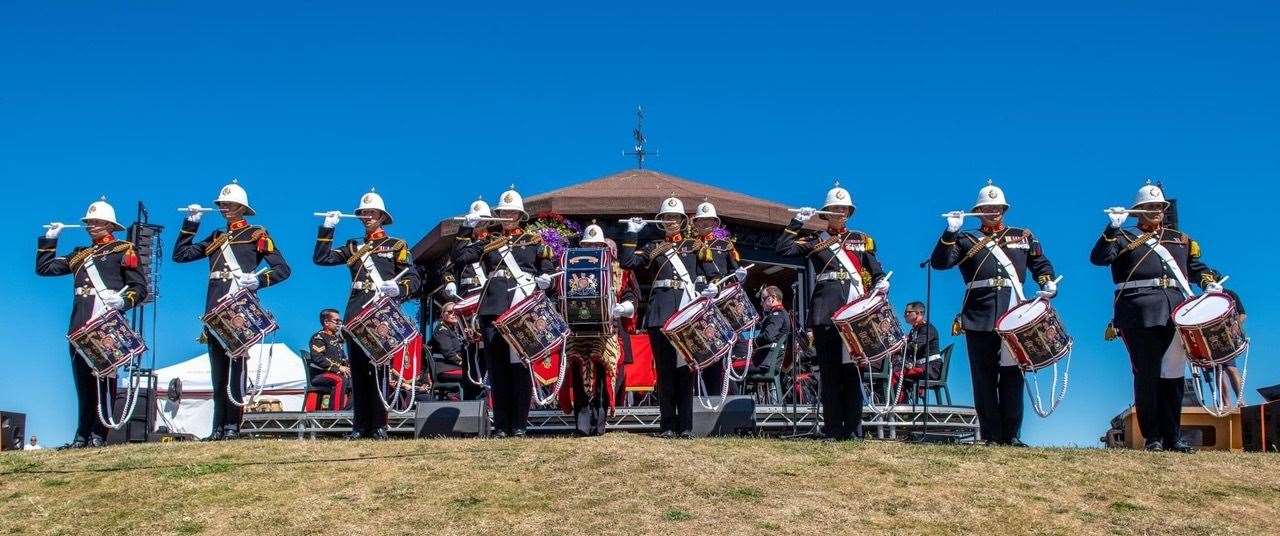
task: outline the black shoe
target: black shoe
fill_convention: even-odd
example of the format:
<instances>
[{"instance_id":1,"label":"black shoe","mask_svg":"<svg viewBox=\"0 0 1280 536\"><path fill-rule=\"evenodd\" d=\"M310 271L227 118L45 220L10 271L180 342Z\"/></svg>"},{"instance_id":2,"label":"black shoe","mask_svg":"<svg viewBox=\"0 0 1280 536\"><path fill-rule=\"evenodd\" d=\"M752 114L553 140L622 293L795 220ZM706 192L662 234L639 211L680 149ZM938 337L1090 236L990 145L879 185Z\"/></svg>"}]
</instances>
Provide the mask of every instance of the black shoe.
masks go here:
<instances>
[{"instance_id":1,"label":"black shoe","mask_svg":"<svg viewBox=\"0 0 1280 536\"><path fill-rule=\"evenodd\" d=\"M106 442L103 438L95 436L91 436L87 446L90 448L102 448L106 446Z\"/></svg>"},{"instance_id":2,"label":"black shoe","mask_svg":"<svg viewBox=\"0 0 1280 536\"><path fill-rule=\"evenodd\" d=\"M982 443L983 446L991 447L992 446L999 446L999 443L993 440L984 440Z\"/></svg>"},{"instance_id":3,"label":"black shoe","mask_svg":"<svg viewBox=\"0 0 1280 536\"><path fill-rule=\"evenodd\" d=\"M228 429L223 432L222 436L222 440L227 441L237 440L241 438L239 431L235 429Z\"/></svg>"},{"instance_id":4,"label":"black shoe","mask_svg":"<svg viewBox=\"0 0 1280 536\"><path fill-rule=\"evenodd\" d=\"M527 429L517 429L512 432L511 436L515 438L523 438L527 437Z\"/></svg>"},{"instance_id":5,"label":"black shoe","mask_svg":"<svg viewBox=\"0 0 1280 536\"><path fill-rule=\"evenodd\" d=\"M55 449L59 451L81 449L86 448L87 442L83 439L77 438L71 442L60 446Z\"/></svg>"},{"instance_id":6,"label":"black shoe","mask_svg":"<svg viewBox=\"0 0 1280 536\"><path fill-rule=\"evenodd\" d=\"M1196 450L1184 441L1179 440L1172 445L1167 447L1166 450L1189 454L1195 452Z\"/></svg>"},{"instance_id":7,"label":"black shoe","mask_svg":"<svg viewBox=\"0 0 1280 536\"><path fill-rule=\"evenodd\" d=\"M382 441L389 440L390 438L387 432L386 428L379 428L374 430L370 436L374 440Z\"/></svg>"},{"instance_id":8,"label":"black shoe","mask_svg":"<svg viewBox=\"0 0 1280 536\"><path fill-rule=\"evenodd\" d=\"M1147 441L1144 447L1146 451L1156 452L1160 452L1164 450L1163 444L1159 441Z\"/></svg>"},{"instance_id":9,"label":"black shoe","mask_svg":"<svg viewBox=\"0 0 1280 536\"><path fill-rule=\"evenodd\" d=\"M690 440L695 438L694 434L690 431L687 430L680 433L679 436L680 439L688 439Z\"/></svg>"},{"instance_id":10,"label":"black shoe","mask_svg":"<svg viewBox=\"0 0 1280 536\"><path fill-rule=\"evenodd\" d=\"M495 439L504 439L510 436L503 430L498 430L493 433L491 437Z\"/></svg>"},{"instance_id":11,"label":"black shoe","mask_svg":"<svg viewBox=\"0 0 1280 536\"><path fill-rule=\"evenodd\" d=\"M365 439L365 437L360 431L354 430L345 436L345 439L351 441Z\"/></svg>"},{"instance_id":12,"label":"black shoe","mask_svg":"<svg viewBox=\"0 0 1280 536\"><path fill-rule=\"evenodd\" d=\"M1025 443L1018 438L1011 438L1006 444L1007 446L1014 447L1023 447L1021 448L1029 447L1029 445Z\"/></svg>"},{"instance_id":13,"label":"black shoe","mask_svg":"<svg viewBox=\"0 0 1280 536\"><path fill-rule=\"evenodd\" d=\"M674 438L674 434L671 430L666 430L659 433L656 437L662 439L670 439Z\"/></svg>"},{"instance_id":14,"label":"black shoe","mask_svg":"<svg viewBox=\"0 0 1280 536\"><path fill-rule=\"evenodd\" d=\"M200 440L200 441L205 442L209 442L222 441L224 438L224 432L221 430L217 430L210 435Z\"/></svg>"}]
</instances>

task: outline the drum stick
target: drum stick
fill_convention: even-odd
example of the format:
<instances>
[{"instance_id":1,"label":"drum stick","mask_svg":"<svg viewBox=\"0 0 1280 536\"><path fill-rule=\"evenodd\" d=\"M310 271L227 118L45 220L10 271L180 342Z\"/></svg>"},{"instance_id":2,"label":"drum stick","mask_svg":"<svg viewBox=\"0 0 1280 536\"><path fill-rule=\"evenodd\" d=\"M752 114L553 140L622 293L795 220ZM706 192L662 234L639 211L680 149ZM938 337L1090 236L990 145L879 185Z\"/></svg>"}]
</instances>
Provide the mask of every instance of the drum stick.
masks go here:
<instances>
[{"instance_id":1,"label":"drum stick","mask_svg":"<svg viewBox=\"0 0 1280 536\"><path fill-rule=\"evenodd\" d=\"M885 274L885 275L883 279L884 281L888 281L890 279L894 272L890 271ZM874 289L873 294L882 292L878 289Z\"/></svg>"},{"instance_id":2,"label":"drum stick","mask_svg":"<svg viewBox=\"0 0 1280 536\"><path fill-rule=\"evenodd\" d=\"M820 210L816 210L812 213L819 215L826 215L841 216L844 215L836 212ZM787 210L792 213L799 213L803 209L791 208Z\"/></svg>"},{"instance_id":3,"label":"drum stick","mask_svg":"<svg viewBox=\"0 0 1280 536\"><path fill-rule=\"evenodd\" d=\"M713 283L716 287L720 286L722 282L734 276L734 274L728 274L718 279ZM754 263L740 267L743 269L748 271L755 267Z\"/></svg>"},{"instance_id":4,"label":"drum stick","mask_svg":"<svg viewBox=\"0 0 1280 536\"><path fill-rule=\"evenodd\" d=\"M984 215L983 213L966 212L956 211L955 212L943 213L940 216L944 218L947 218L955 216L966 217L980 217Z\"/></svg>"},{"instance_id":5,"label":"drum stick","mask_svg":"<svg viewBox=\"0 0 1280 536\"><path fill-rule=\"evenodd\" d=\"M1056 287L1057 284L1062 281L1064 275L1060 275L1052 281ZM1042 296L1037 295L1031 302L1033 304L1044 299Z\"/></svg>"},{"instance_id":6,"label":"drum stick","mask_svg":"<svg viewBox=\"0 0 1280 536\"><path fill-rule=\"evenodd\" d=\"M1188 312L1192 311L1202 303L1203 303L1203 298L1209 294L1206 292L1197 297L1195 303L1190 305L1187 310ZM1227 276L1217 282L1220 285L1228 280L1231 276Z\"/></svg>"},{"instance_id":7,"label":"drum stick","mask_svg":"<svg viewBox=\"0 0 1280 536\"><path fill-rule=\"evenodd\" d=\"M665 223L663 220L649 219L642 219L641 222L648 224L660 224ZM619 219L618 222L621 223L628 223L632 220L626 219Z\"/></svg>"},{"instance_id":8,"label":"drum stick","mask_svg":"<svg viewBox=\"0 0 1280 536\"><path fill-rule=\"evenodd\" d=\"M341 218L345 218L358 219L361 218L357 215L342 213L337 214ZM319 217L327 217L328 213L324 212L314 212L313 215Z\"/></svg>"},{"instance_id":9,"label":"drum stick","mask_svg":"<svg viewBox=\"0 0 1280 536\"><path fill-rule=\"evenodd\" d=\"M381 290L377 288L374 289L374 294L366 303L362 305L362 308L367 307L382 296ZM390 282L395 283L410 270L406 268L390 279L383 282Z\"/></svg>"},{"instance_id":10,"label":"drum stick","mask_svg":"<svg viewBox=\"0 0 1280 536\"><path fill-rule=\"evenodd\" d=\"M80 228L83 226L79 224L69 224L63 225L60 227L64 229L75 228ZM47 224L41 226L46 229L51 229L53 225Z\"/></svg>"},{"instance_id":11,"label":"drum stick","mask_svg":"<svg viewBox=\"0 0 1280 536\"><path fill-rule=\"evenodd\" d=\"M521 288L536 283L531 281L532 282L517 285L509 289L508 288L508 292L514 292L517 288ZM554 278L562 275L566 272L562 271L559 271L551 274L546 274L550 277Z\"/></svg>"}]
</instances>

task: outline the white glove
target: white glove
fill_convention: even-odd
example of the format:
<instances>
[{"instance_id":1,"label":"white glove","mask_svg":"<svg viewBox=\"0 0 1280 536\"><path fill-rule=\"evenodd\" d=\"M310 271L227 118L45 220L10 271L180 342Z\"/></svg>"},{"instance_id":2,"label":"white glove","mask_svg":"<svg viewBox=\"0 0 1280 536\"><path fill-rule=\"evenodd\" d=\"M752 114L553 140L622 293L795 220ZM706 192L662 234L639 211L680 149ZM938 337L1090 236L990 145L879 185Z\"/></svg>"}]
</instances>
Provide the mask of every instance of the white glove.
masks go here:
<instances>
[{"instance_id":1,"label":"white glove","mask_svg":"<svg viewBox=\"0 0 1280 536\"><path fill-rule=\"evenodd\" d=\"M643 218L638 217L634 217L627 220L627 233L637 233L644 228L647 223Z\"/></svg>"},{"instance_id":2,"label":"white glove","mask_svg":"<svg viewBox=\"0 0 1280 536\"><path fill-rule=\"evenodd\" d=\"M472 228L474 229L482 220L479 214L472 213L468 213L464 218L463 222L465 227Z\"/></svg>"},{"instance_id":3,"label":"white glove","mask_svg":"<svg viewBox=\"0 0 1280 536\"><path fill-rule=\"evenodd\" d=\"M60 222L51 222L49 226L44 235L45 238L50 239L56 239L66 226Z\"/></svg>"},{"instance_id":4,"label":"white glove","mask_svg":"<svg viewBox=\"0 0 1280 536\"><path fill-rule=\"evenodd\" d=\"M124 308L125 300L120 296L119 292L108 289L101 292L99 296L105 306L114 310L120 310Z\"/></svg>"},{"instance_id":5,"label":"white glove","mask_svg":"<svg viewBox=\"0 0 1280 536\"><path fill-rule=\"evenodd\" d=\"M377 287L380 294L391 297L398 297L400 294L400 287L395 281L391 281L382 281Z\"/></svg>"},{"instance_id":6,"label":"white glove","mask_svg":"<svg viewBox=\"0 0 1280 536\"><path fill-rule=\"evenodd\" d=\"M260 285L259 279L256 275L249 273L242 273L237 278L237 282L239 286L248 290L256 290Z\"/></svg>"},{"instance_id":7,"label":"white glove","mask_svg":"<svg viewBox=\"0 0 1280 536\"><path fill-rule=\"evenodd\" d=\"M1223 292L1224 288L1220 283L1216 282L1212 282L1203 287L1205 291L1210 292Z\"/></svg>"},{"instance_id":8,"label":"white glove","mask_svg":"<svg viewBox=\"0 0 1280 536\"><path fill-rule=\"evenodd\" d=\"M336 227L340 220L341 216L341 211L329 211L325 213L324 219L322 223L323 227L331 229Z\"/></svg>"},{"instance_id":9,"label":"white glove","mask_svg":"<svg viewBox=\"0 0 1280 536\"><path fill-rule=\"evenodd\" d=\"M193 223L198 223L202 217L204 213L201 206L198 204L191 204L186 207L187 211L187 215L186 220Z\"/></svg>"},{"instance_id":10,"label":"white glove","mask_svg":"<svg viewBox=\"0 0 1280 536\"><path fill-rule=\"evenodd\" d=\"M701 292L701 296L711 299L715 299L718 295L719 291L718 287L714 284L708 284Z\"/></svg>"},{"instance_id":11,"label":"white glove","mask_svg":"<svg viewBox=\"0 0 1280 536\"><path fill-rule=\"evenodd\" d=\"M741 282L746 280L748 275L747 269L743 267L738 267L734 272L734 276Z\"/></svg>"},{"instance_id":12,"label":"white glove","mask_svg":"<svg viewBox=\"0 0 1280 536\"><path fill-rule=\"evenodd\" d=\"M445 286L443 290L446 296L456 298L460 297L457 292L457 288L456 283L452 282L448 282Z\"/></svg>"},{"instance_id":13,"label":"white glove","mask_svg":"<svg viewBox=\"0 0 1280 536\"><path fill-rule=\"evenodd\" d=\"M1038 297L1045 299L1049 299L1055 297L1057 294L1057 283L1049 279L1037 294Z\"/></svg>"},{"instance_id":14,"label":"white glove","mask_svg":"<svg viewBox=\"0 0 1280 536\"><path fill-rule=\"evenodd\" d=\"M544 290L550 287L552 282L552 276L543 274L545 275L539 275L534 278L534 281L537 288L541 290Z\"/></svg>"},{"instance_id":15,"label":"white glove","mask_svg":"<svg viewBox=\"0 0 1280 536\"><path fill-rule=\"evenodd\" d=\"M953 233L959 231L963 225L965 216L959 211L953 211L948 213L946 218L947 226L947 231Z\"/></svg>"},{"instance_id":16,"label":"white glove","mask_svg":"<svg viewBox=\"0 0 1280 536\"><path fill-rule=\"evenodd\" d=\"M1107 215L1110 221L1109 225L1112 228L1120 228L1123 224L1128 216L1128 214L1124 212L1124 207L1110 207L1107 211Z\"/></svg>"},{"instance_id":17,"label":"white glove","mask_svg":"<svg viewBox=\"0 0 1280 536\"><path fill-rule=\"evenodd\" d=\"M801 207L795 214L794 218L798 221L802 223L806 222L813 218L816 214L817 210L811 207Z\"/></svg>"},{"instance_id":18,"label":"white glove","mask_svg":"<svg viewBox=\"0 0 1280 536\"><path fill-rule=\"evenodd\" d=\"M882 294L886 294L890 288L890 284L888 279L882 278L874 285L873 290L878 291Z\"/></svg>"},{"instance_id":19,"label":"white glove","mask_svg":"<svg viewBox=\"0 0 1280 536\"><path fill-rule=\"evenodd\" d=\"M611 318L617 318L624 317L631 318L634 314L634 306L631 301L624 301L613 306L611 310Z\"/></svg>"}]
</instances>

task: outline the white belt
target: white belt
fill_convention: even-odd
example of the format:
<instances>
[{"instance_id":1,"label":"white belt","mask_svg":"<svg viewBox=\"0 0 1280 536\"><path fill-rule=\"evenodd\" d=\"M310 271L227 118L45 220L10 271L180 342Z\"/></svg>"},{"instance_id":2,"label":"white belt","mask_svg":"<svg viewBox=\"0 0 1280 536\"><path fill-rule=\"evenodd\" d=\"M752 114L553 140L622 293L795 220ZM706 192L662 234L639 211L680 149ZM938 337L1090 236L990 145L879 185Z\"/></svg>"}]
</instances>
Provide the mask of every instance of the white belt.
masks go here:
<instances>
[{"instance_id":1,"label":"white belt","mask_svg":"<svg viewBox=\"0 0 1280 536\"><path fill-rule=\"evenodd\" d=\"M492 272L491 271L490 278L499 278L497 277L506 278L510 278L511 276L510 271L503 269L499 269Z\"/></svg>"},{"instance_id":2,"label":"white belt","mask_svg":"<svg viewBox=\"0 0 1280 536\"><path fill-rule=\"evenodd\" d=\"M211 271L209 274L209 280L231 280L235 278L235 274L230 271L223 270L221 271Z\"/></svg>"},{"instance_id":3,"label":"white belt","mask_svg":"<svg viewBox=\"0 0 1280 536\"><path fill-rule=\"evenodd\" d=\"M74 295L84 297L94 296L95 294L94 288L91 286L85 286L81 287L74 287Z\"/></svg>"},{"instance_id":4,"label":"white belt","mask_svg":"<svg viewBox=\"0 0 1280 536\"><path fill-rule=\"evenodd\" d=\"M375 290L377 286L374 282L370 281L356 281L352 283L352 288L356 290L360 290L371 291Z\"/></svg>"},{"instance_id":5,"label":"white belt","mask_svg":"<svg viewBox=\"0 0 1280 536\"><path fill-rule=\"evenodd\" d=\"M1167 277L1156 278L1130 281L1116 284L1115 290L1120 291L1128 289L1156 287L1163 288L1177 288L1179 285L1177 280Z\"/></svg>"},{"instance_id":6,"label":"white belt","mask_svg":"<svg viewBox=\"0 0 1280 536\"><path fill-rule=\"evenodd\" d=\"M481 284L479 278L462 278L459 282L463 285L471 285L478 286Z\"/></svg>"},{"instance_id":7,"label":"white belt","mask_svg":"<svg viewBox=\"0 0 1280 536\"><path fill-rule=\"evenodd\" d=\"M995 277L987 279L971 281L966 284L966 288L970 289L989 288L995 288L1012 287L1014 282L1010 279L1001 277Z\"/></svg>"},{"instance_id":8,"label":"white belt","mask_svg":"<svg viewBox=\"0 0 1280 536\"><path fill-rule=\"evenodd\" d=\"M684 281L669 279L663 279L661 280L655 280L650 287L655 288L662 288L683 289L685 285Z\"/></svg>"},{"instance_id":9,"label":"white belt","mask_svg":"<svg viewBox=\"0 0 1280 536\"><path fill-rule=\"evenodd\" d=\"M849 272L841 270L842 271L832 271L821 273L816 277L816 281L821 282L836 280L843 281L851 280L852 278Z\"/></svg>"}]
</instances>

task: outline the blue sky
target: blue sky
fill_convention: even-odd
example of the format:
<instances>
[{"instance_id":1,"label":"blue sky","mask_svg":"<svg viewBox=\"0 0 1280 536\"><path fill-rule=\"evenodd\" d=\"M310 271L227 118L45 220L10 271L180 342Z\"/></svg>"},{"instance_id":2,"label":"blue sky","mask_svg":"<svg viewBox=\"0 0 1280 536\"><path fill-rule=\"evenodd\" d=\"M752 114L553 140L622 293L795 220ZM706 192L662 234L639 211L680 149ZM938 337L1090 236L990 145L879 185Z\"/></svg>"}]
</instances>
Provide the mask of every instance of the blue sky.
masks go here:
<instances>
[{"instance_id":1,"label":"blue sky","mask_svg":"<svg viewBox=\"0 0 1280 536\"><path fill-rule=\"evenodd\" d=\"M314 310L342 303L346 271L310 264L317 210L352 208L360 194L376 184L397 217L392 232L413 242L443 216L460 213L478 193L492 199L512 181L528 195L625 169L635 105L646 106L655 169L793 205L817 205L833 177L840 177L860 205L854 225L876 236L893 278L896 304L923 296L923 274L913 267L927 255L943 225L938 212L967 206L987 176L995 178L1012 199L1011 223L1035 230L1064 279L1057 304L1077 344L1070 394L1064 406L1047 421L1028 413L1023 434L1032 443L1096 445L1110 417L1129 404L1132 383L1123 346L1100 340L1110 308L1109 275L1086 258L1105 221L1101 207L1126 203L1146 177L1159 177L1182 202L1183 227L1202 242L1207 262L1227 274L1248 305L1256 352L1248 376L1253 387L1280 382L1280 366L1268 356L1277 309L1266 301L1275 257L1266 237L1277 192L1280 73L1280 9L1264 2L1039 7L918 2L904 8L734 3L723 5L490 3L466 8L407 5L358 8L344 2L297 7L225 3L213 6L5 3L0 27L0 170L15 244L0 253L5 296L0 305L0 409L28 412L31 430L51 445L70 438L73 402L64 333L70 303L68 280L33 276L34 243L43 222L76 220L104 192L125 217L139 199L149 204L171 249L183 204L210 201L229 178L237 176L295 270L292 280L263 294L283 325L282 340L298 347L315 328ZM157 348L162 366L196 354L204 266L165 264ZM944 331L961 295L957 273L936 274L935 321ZM953 394L969 401L966 361L958 356ZM74 229L62 238L63 249L87 239ZM349 222L339 227L340 237L358 232Z\"/></svg>"}]
</instances>

